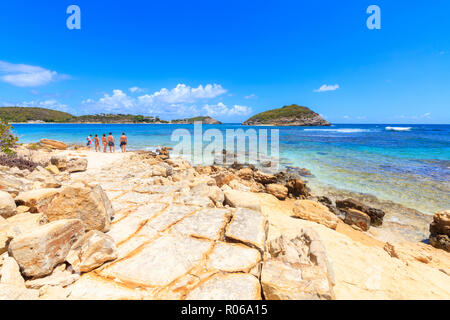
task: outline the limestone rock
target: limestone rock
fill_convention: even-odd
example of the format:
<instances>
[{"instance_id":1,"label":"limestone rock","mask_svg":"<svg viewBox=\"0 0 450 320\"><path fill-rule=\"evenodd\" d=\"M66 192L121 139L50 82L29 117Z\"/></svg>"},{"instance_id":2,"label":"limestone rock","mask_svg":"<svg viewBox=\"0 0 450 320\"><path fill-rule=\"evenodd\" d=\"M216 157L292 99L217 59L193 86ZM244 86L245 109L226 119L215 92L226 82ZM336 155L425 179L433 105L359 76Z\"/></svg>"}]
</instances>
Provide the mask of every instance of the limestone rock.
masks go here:
<instances>
[{"instance_id":1,"label":"limestone rock","mask_svg":"<svg viewBox=\"0 0 450 320\"><path fill-rule=\"evenodd\" d=\"M430 226L430 244L436 248L445 250L450 252L450 209L442 212L438 213L433 217L433 221Z\"/></svg>"},{"instance_id":2,"label":"limestone rock","mask_svg":"<svg viewBox=\"0 0 450 320\"><path fill-rule=\"evenodd\" d=\"M265 217L258 211L246 209L238 209L233 215L233 217L228 225L226 229L225 236L234 241L240 242L252 247L256 248L262 252L264 251L265 241L267 237L268 227L268 223Z\"/></svg>"},{"instance_id":3,"label":"limestone rock","mask_svg":"<svg viewBox=\"0 0 450 320\"><path fill-rule=\"evenodd\" d=\"M47 147L49 147L53 149L64 150L68 149L68 145L60 141L47 139L43 139L39 142L43 145Z\"/></svg>"},{"instance_id":4,"label":"limestone rock","mask_svg":"<svg viewBox=\"0 0 450 320\"><path fill-rule=\"evenodd\" d=\"M41 182L43 184L41 184L43 188L57 188L61 187L61 183L57 181L51 173L47 170L40 166L38 166L32 173L27 176L29 180Z\"/></svg>"},{"instance_id":5,"label":"limestone rock","mask_svg":"<svg viewBox=\"0 0 450 320\"><path fill-rule=\"evenodd\" d=\"M62 219L80 219L84 224L86 231L95 230L106 232L110 229L110 223L111 219L114 215L114 211L108 198L100 185L94 186L85 185L84 187L78 186L70 186L63 188L60 194L58 194L45 211L49 221L54 221Z\"/></svg>"},{"instance_id":6,"label":"limestone rock","mask_svg":"<svg viewBox=\"0 0 450 320\"><path fill-rule=\"evenodd\" d=\"M12 197L9 193L2 191L0 191L0 216L4 218L7 218L12 216L16 214L16 205L13 198Z\"/></svg>"},{"instance_id":7,"label":"limestone rock","mask_svg":"<svg viewBox=\"0 0 450 320\"><path fill-rule=\"evenodd\" d=\"M77 273L73 273L66 269L66 264L61 264L54 269L51 275L39 279L29 280L25 282L26 287L30 289L38 289L42 288L46 286L62 287L66 287L79 280L81 276Z\"/></svg>"},{"instance_id":8,"label":"limestone rock","mask_svg":"<svg viewBox=\"0 0 450 320\"><path fill-rule=\"evenodd\" d=\"M260 171L258 171L254 173L254 179L255 181L264 185L269 184L273 184L277 182L277 180L276 176L269 174L264 173Z\"/></svg>"},{"instance_id":9,"label":"limestone rock","mask_svg":"<svg viewBox=\"0 0 450 320\"><path fill-rule=\"evenodd\" d=\"M353 199L347 199L340 201L336 201L337 208L341 210L346 212L350 209L354 209L367 214L370 218L370 224L373 226L378 227L382 225L385 214L385 212L379 209L369 207Z\"/></svg>"},{"instance_id":10,"label":"limestone rock","mask_svg":"<svg viewBox=\"0 0 450 320\"><path fill-rule=\"evenodd\" d=\"M344 222L347 224L351 225L355 225L364 231L368 231L370 227L370 221L371 221L370 217L366 214L358 210L352 209L347 209L346 216Z\"/></svg>"},{"instance_id":11,"label":"limestone rock","mask_svg":"<svg viewBox=\"0 0 450 320\"><path fill-rule=\"evenodd\" d=\"M285 186L278 184L270 184L266 185L266 190L268 193L273 195L280 200L285 200L288 194L288 188L285 187Z\"/></svg>"},{"instance_id":12,"label":"limestone rock","mask_svg":"<svg viewBox=\"0 0 450 320\"><path fill-rule=\"evenodd\" d=\"M203 183L198 185L191 189L191 194L195 197L207 197L212 200L217 207L222 207L225 199L223 191L218 187L216 186L209 186L205 183Z\"/></svg>"},{"instance_id":13,"label":"limestone rock","mask_svg":"<svg viewBox=\"0 0 450 320\"><path fill-rule=\"evenodd\" d=\"M333 289L334 281L334 273L326 255L325 250L317 234L311 229L302 229L299 235L295 238L289 240L283 237L271 241L268 245L271 257L264 262L261 277L261 282L265 298L269 300L310 300L323 299L327 300L334 299L334 293Z\"/></svg>"},{"instance_id":14,"label":"limestone rock","mask_svg":"<svg viewBox=\"0 0 450 320\"><path fill-rule=\"evenodd\" d=\"M37 290L32 290L24 288L11 285L4 284L0 284L0 300L37 300L39 297L39 291Z\"/></svg>"},{"instance_id":15,"label":"limestone rock","mask_svg":"<svg viewBox=\"0 0 450 320\"><path fill-rule=\"evenodd\" d=\"M39 300L66 300L69 295L70 295L71 291L71 289L65 288L58 286L47 285L42 287L39 291Z\"/></svg>"},{"instance_id":16,"label":"limestone rock","mask_svg":"<svg viewBox=\"0 0 450 320\"><path fill-rule=\"evenodd\" d=\"M54 155L56 156L52 156L50 161L52 165L54 165L57 169L61 171L65 171L67 168L67 157L63 155Z\"/></svg>"},{"instance_id":17,"label":"limestone rock","mask_svg":"<svg viewBox=\"0 0 450 320\"><path fill-rule=\"evenodd\" d=\"M261 255L259 251L244 245L240 244L227 243L223 242L218 242L209 256L207 266L209 269L213 269L225 272L242 272L249 273L254 267L257 272L255 276L259 277L259 272L260 270L259 265L261 262Z\"/></svg>"},{"instance_id":18,"label":"limestone rock","mask_svg":"<svg viewBox=\"0 0 450 320\"><path fill-rule=\"evenodd\" d=\"M3 261L3 264L1 272L1 278L0 283L2 284L25 288L25 282L21 275L19 266L16 261L16 260L10 257L6 257Z\"/></svg>"},{"instance_id":19,"label":"limestone rock","mask_svg":"<svg viewBox=\"0 0 450 320\"><path fill-rule=\"evenodd\" d=\"M87 159L79 158L72 158L74 159L69 159L67 162L66 169L69 173L82 172L87 170L88 162L88 160Z\"/></svg>"},{"instance_id":20,"label":"limestone rock","mask_svg":"<svg viewBox=\"0 0 450 320\"><path fill-rule=\"evenodd\" d=\"M224 190L225 202L229 206L237 208L246 208L252 210L261 211L260 201L253 193L249 192L243 192L235 190L230 189L228 190Z\"/></svg>"},{"instance_id":21,"label":"limestone rock","mask_svg":"<svg viewBox=\"0 0 450 320\"><path fill-rule=\"evenodd\" d=\"M231 181L235 179L237 177L233 174L228 172L220 172L212 176L213 179L215 179L217 185L220 189L223 185L226 185Z\"/></svg>"},{"instance_id":22,"label":"limestone rock","mask_svg":"<svg viewBox=\"0 0 450 320\"><path fill-rule=\"evenodd\" d=\"M45 169L51 173L51 174L56 175L60 173L60 171L56 165L50 164L52 165L48 165Z\"/></svg>"},{"instance_id":23,"label":"limestone rock","mask_svg":"<svg viewBox=\"0 0 450 320\"><path fill-rule=\"evenodd\" d=\"M309 192L304 181L300 179L291 179L287 182L286 187L288 188L289 194L290 194L294 197L298 198L305 199L309 197Z\"/></svg>"},{"instance_id":24,"label":"limestone rock","mask_svg":"<svg viewBox=\"0 0 450 320\"><path fill-rule=\"evenodd\" d=\"M295 202L295 205L293 210L294 216L306 220L312 221L323 225L327 227L332 229L336 229L339 220L329 209L320 203L309 200L300 200Z\"/></svg>"},{"instance_id":25,"label":"limestone rock","mask_svg":"<svg viewBox=\"0 0 450 320\"><path fill-rule=\"evenodd\" d=\"M24 205L30 207L30 212L36 213L39 212L45 212L47 208L50 203L57 195L60 191L59 189L51 188L41 189L28 191L19 193L19 194L15 199L16 205Z\"/></svg>"},{"instance_id":26,"label":"limestone rock","mask_svg":"<svg viewBox=\"0 0 450 320\"><path fill-rule=\"evenodd\" d=\"M24 189L25 185L22 181L13 176L6 174L0 173L0 191L2 191L15 194L16 195Z\"/></svg>"},{"instance_id":27,"label":"limestone rock","mask_svg":"<svg viewBox=\"0 0 450 320\"><path fill-rule=\"evenodd\" d=\"M73 219L71 220L64 220L56 221L40 227L24 235L14 238L11 242L8 250L10 255L18 262L23 274L29 277L40 277L48 275L52 272L54 267L64 261L73 243L84 234L83 223L79 220Z\"/></svg>"},{"instance_id":28,"label":"limestone rock","mask_svg":"<svg viewBox=\"0 0 450 320\"><path fill-rule=\"evenodd\" d=\"M5 229L3 229L12 238L23 235L27 234L30 232L47 223L48 221L45 215L41 213L33 214L29 212L24 212L26 213L21 213L7 219L6 222L7 224ZM0 225L0 232L2 229Z\"/></svg>"},{"instance_id":29,"label":"limestone rock","mask_svg":"<svg viewBox=\"0 0 450 320\"><path fill-rule=\"evenodd\" d=\"M204 282L189 293L186 298L188 300L261 300L260 284L257 278L252 275L246 274L217 274Z\"/></svg>"},{"instance_id":30,"label":"limestone rock","mask_svg":"<svg viewBox=\"0 0 450 320\"><path fill-rule=\"evenodd\" d=\"M252 169L251 171L251 169L247 167L247 168L240 169L237 173L237 176L242 179L246 180L250 180L252 179L254 174Z\"/></svg>"},{"instance_id":31,"label":"limestone rock","mask_svg":"<svg viewBox=\"0 0 450 320\"><path fill-rule=\"evenodd\" d=\"M81 237L72 247L65 260L70 263L76 272L88 272L100 266L106 262L114 260L117 258L117 251L116 246L112 237L97 230L92 230Z\"/></svg>"}]
</instances>

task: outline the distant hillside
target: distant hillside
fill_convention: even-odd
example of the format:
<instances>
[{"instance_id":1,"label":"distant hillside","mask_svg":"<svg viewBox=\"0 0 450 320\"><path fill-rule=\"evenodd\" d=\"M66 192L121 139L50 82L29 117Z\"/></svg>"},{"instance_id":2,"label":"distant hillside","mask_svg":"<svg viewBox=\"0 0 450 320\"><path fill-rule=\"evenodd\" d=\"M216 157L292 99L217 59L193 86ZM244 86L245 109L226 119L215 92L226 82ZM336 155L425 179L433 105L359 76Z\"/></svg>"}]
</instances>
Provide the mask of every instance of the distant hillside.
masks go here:
<instances>
[{"instance_id":1,"label":"distant hillside","mask_svg":"<svg viewBox=\"0 0 450 320\"><path fill-rule=\"evenodd\" d=\"M68 113L42 108L14 107L0 107L0 118L1 118L11 123L18 122L40 122L40 121L48 123L169 123L166 121L162 120L157 117L137 115L111 114L86 115L82 116L74 116Z\"/></svg>"},{"instance_id":2,"label":"distant hillside","mask_svg":"<svg viewBox=\"0 0 450 320\"><path fill-rule=\"evenodd\" d=\"M9 122L24 122L33 121L56 122L69 122L73 120L74 116L68 113L53 110L42 108L36 108L14 107L0 107L0 118L1 118Z\"/></svg>"},{"instance_id":3,"label":"distant hillside","mask_svg":"<svg viewBox=\"0 0 450 320\"><path fill-rule=\"evenodd\" d=\"M172 120L171 123L178 124L192 124L195 122L201 122L204 124L222 124L221 122L215 119L208 116L200 116L198 117L191 118L187 119L184 119Z\"/></svg>"},{"instance_id":4,"label":"distant hillside","mask_svg":"<svg viewBox=\"0 0 450 320\"><path fill-rule=\"evenodd\" d=\"M260 113L254 116L243 123L243 125L265 125L288 126L328 126L332 124L325 120L318 114L306 107L300 106L294 104L289 106L285 106L279 109L270 110L265 112Z\"/></svg>"}]
</instances>

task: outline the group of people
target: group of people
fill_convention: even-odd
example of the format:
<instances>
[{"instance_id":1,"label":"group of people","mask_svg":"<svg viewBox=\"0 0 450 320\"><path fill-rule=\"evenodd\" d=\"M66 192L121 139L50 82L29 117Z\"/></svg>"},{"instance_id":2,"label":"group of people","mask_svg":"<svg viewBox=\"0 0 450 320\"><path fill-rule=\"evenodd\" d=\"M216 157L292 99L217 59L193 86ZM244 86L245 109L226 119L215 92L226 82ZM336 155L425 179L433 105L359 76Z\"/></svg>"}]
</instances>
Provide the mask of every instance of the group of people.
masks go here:
<instances>
[{"instance_id":1,"label":"group of people","mask_svg":"<svg viewBox=\"0 0 450 320\"><path fill-rule=\"evenodd\" d=\"M103 152L107 153L107 148L108 146L111 153L115 152L115 140L112 134L113 133L109 133L108 137L104 133L102 139L103 148ZM87 138L87 145L90 149L92 145L92 142L94 142L96 152L101 152L100 141L100 139L96 133L95 136L89 135ZM125 133L122 133L122 135L120 138L120 147L122 152L126 152L127 140Z\"/></svg>"}]
</instances>

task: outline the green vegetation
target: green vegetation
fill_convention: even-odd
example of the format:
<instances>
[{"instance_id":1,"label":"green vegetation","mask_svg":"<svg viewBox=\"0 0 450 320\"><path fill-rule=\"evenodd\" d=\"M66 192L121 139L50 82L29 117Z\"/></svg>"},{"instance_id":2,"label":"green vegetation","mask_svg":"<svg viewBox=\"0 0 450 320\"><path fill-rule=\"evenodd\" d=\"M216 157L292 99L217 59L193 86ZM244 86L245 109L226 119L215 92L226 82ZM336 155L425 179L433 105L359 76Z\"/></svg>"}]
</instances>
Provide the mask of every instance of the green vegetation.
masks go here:
<instances>
[{"instance_id":1,"label":"green vegetation","mask_svg":"<svg viewBox=\"0 0 450 320\"><path fill-rule=\"evenodd\" d=\"M168 121L161 120L159 117L125 114L100 114L94 115L74 116L68 113L42 108L12 107L0 107L0 118L8 122L19 123L19 122L40 121L48 123L168 123Z\"/></svg>"},{"instance_id":2,"label":"green vegetation","mask_svg":"<svg viewBox=\"0 0 450 320\"><path fill-rule=\"evenodd\" d=\"M306 107L300 106L294 104L289 106L285 106L279 109L276 109L260 113L252 117L247 121L257 121L265 123L266 122L282 118L293 117L305 117L315 115L313 111Z\"/></svg>"},{"instance_id":3,"label":"green vegetation","mask_svg":"<svg viewBox=\"0 0 450 320\"><path fill-rule=\"evenodd\" d=\"M18 122L39 121L60 123L63 122L69 122L75 117L70 114L63 112L42 108L35 108L13 107L0 107L0 118L8 122Z\"/></svg>"},{"instance_id":4,"label":"green vegetation","mask_svg":"<svg viewBox=\"0 0 450 320\"><path fill-rule=\"evenodd\" d=\"M8 155L14 154L13 148L18 139L18 138L11 133L12 126L7 123L7 121L6 121L1 118L0 119L0 151Z\"/></svg>"}]
</instances>

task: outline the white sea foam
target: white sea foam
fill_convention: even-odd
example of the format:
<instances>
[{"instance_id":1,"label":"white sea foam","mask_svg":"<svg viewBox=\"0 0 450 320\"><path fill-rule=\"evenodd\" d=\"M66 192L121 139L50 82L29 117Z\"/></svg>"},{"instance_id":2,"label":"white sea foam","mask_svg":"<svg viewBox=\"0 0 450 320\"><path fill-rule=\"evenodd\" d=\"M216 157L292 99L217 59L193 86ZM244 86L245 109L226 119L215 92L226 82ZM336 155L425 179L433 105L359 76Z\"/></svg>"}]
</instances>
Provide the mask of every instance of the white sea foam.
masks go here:
<instances>
[{"instance_id":1,"label":"white sea foam","mask_svg":"<svg viewBox=\"0 0 450 320\"><path fill-rule=\"evenodd\" d=\"M315 132L313 131L322 132L331 132L348 133L353 133L366 132L370 132L374 130L366 129L360 129L356 128L352 129L348 128L349 129L304 129L304 131L310 131Z\"/></svg>"},{"instance_id":2,"label":"white sea foam","mask_svg":"<svg viewBox=\"0 0 450 320\"><path fill-rule=\"evenodd\" d=\"M412 127L386 127L385 129L388 131L411 131Z\"/></svg>"}]
</instances>

